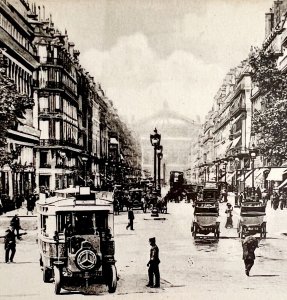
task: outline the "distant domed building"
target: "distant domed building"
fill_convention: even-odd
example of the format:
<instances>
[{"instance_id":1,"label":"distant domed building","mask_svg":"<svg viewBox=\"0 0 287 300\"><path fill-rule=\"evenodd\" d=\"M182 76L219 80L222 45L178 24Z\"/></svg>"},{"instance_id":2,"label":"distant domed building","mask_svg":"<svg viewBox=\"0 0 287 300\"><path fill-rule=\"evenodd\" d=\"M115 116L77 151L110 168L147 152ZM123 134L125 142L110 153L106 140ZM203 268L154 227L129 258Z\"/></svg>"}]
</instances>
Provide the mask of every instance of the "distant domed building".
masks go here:
<instances>
[{"instance_id":1,"label":"distant domed building","mask_svg":"<svg viewBox=\"0 0 287 300\"><path fill-rule=\"evenodd\" d=\"M142 170L147 174L153 177L153 167L154 155L153 148L150 142L150 134L154 134L153 130L156 128L159 134L161 134L161 144L163 147L163 157L161 167L162 167L161 178L164 182L168 182L170 171L186 171L189 169L191 158L190 159L191 147L197 139L199 131L201 125L198 123L169 109L167 104L164 104L164 108L153 115L134 124L135 131L138 133L140 141L142 154Z\"/></svg>"}]
</instances>

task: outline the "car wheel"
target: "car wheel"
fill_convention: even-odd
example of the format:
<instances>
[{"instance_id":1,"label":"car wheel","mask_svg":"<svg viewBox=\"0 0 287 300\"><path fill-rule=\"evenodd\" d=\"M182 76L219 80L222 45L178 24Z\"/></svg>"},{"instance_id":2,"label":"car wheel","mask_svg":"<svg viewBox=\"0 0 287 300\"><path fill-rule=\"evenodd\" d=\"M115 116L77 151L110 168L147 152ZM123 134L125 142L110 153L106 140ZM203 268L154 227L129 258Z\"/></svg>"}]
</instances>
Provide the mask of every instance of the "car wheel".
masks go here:
<instances>
[{"instance_id":1,"label":"car wheel","mask_svg":"<svg viewBox=\"0 0 287 300\"><path fill-rule=\"evenodd\" d=\"M108 268L110 268L108 271L108 292L110 293L114 293L116 291L117 285L117 271L115 265L112 265Z\"/></svg>"},{"instance_id":2,"label":"car wheel","mask_svg":"<svg viewBox=\"0 0 287 300\"><path fill-rule=\"evenodd\" d=\"M43 269L43 282L47 283L50 282L52 276L51 275L51 269L44 266Z\"/></svg>"},{"instance_id":3,"label":"car wheel","mask_svg":"<svg viewBox=\"0 0 287 300\"><path fill-rule=\"evenodd\" d=\"M244 229L245 228L241 227L240 236L241 239L245 238L244 237Z\"/></svg>"},{"instance_id":4,"label":"car wheel","mask_svg":"<svg viewBox=\"0 0 287 300\"><path fill-rule=\"evenodd\" d=\"M61 288L62 274L60 268L56 267L54 267L54 274L55 288L54 290L56 295L60 294Z\"/></svg>"}]
</instances>

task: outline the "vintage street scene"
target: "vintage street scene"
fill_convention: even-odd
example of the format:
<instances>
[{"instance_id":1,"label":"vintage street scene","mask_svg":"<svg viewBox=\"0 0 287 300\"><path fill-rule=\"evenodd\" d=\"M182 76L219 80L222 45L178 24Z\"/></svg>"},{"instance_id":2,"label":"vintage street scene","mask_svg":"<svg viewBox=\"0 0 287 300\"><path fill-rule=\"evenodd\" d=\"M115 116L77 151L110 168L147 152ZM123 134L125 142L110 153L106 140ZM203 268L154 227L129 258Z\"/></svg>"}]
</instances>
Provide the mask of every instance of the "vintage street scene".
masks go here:
<instances>
[{"instance_id":1,"label":"vintage street scene","mask_svg":"<svg viewBox=\"0 0 287 300\"><path fill-rule=\"evenodd\" d=\"M287 273L287 0L11 0L0 0L0 299L84 299L89 296L112 299L286 299Z\"/></svg>"}]
</instances>

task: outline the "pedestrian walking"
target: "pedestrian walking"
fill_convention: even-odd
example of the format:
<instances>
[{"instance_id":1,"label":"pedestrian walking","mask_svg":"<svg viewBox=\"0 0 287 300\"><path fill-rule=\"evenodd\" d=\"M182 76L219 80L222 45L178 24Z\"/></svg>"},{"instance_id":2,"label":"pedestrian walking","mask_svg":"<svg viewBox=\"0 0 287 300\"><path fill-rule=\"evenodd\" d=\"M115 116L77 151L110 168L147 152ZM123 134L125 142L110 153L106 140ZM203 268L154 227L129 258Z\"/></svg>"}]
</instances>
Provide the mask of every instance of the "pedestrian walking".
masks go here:
<instances>
[{"instance_id":1,"label":"pedestrian walking","mask_svg":"<svg viewBox=\"0 0 287 300\"><path fill-rule=\"evenodd\" d=\"M16 233L17 239L21 239L20 235L19 230L22 229L20 225L20 220L17 214L15 214L15 215L12 219L11 218L10 225L14 232L14 234L16 230Z\"/></svg>"},{"instance_id":2,"label":"pedestrian walking","mask_svg":"<svg viewBox=\"0 0 287 300\"><path fill-rule=\"evenodd\" d=\"M233 222L232 218L233 214L232 215L233 209L233 208L231 204L232 203L227 203L227 207L225 213L227 214L227 218L225 226L225 228L233 228Z\"/></svg>"},{"instance_id":3,"label":"pedestrian walking","mask_svg":"<svg viewBox=\"0 0 287 300\"><path fill-rule=\"evenodd\" d=\"M17 210L19 210L22 205L22 200L20 195L18 193L15 197L15 205Z\"/></svg>"},{"instance_id":4,"label":"pedestrian walking","mask_svg":"<svg viewBox=\"0 0 287 300\"><path fill-rule=\"evenodd\" d=\"M129 207L128 214L128 218L129 222L127 226L126 227L127 230L130 226L131 231L132 230L134 230L133 225L134 218L134 214L132 208L133 207Z\"/></svg>"},{"instance_id":5,"label":"pedestrian walking","mask_svg":"<svg viewBox=\"0 0 287 300\"><path fill-rule=\"evenodd\" d=\"M16 252L16 237L14 231L12 227L9 227L6 231L6 233L4 239L5 258L5 262L8 263L13 262L14 257Z\"/></svg>"},{"instance_id":6,"label":"pedestrian walking","mask_svg":"<svg viewBox=\"0 0 287 300\"><path fill-rule=\"evenodd\" d=\"M30 211L33 216L33 213L35 205L35 198L33 194L29 195L27 197L27 216Z\"/></svg>"},{"instance_id":7,"label":"pedestrian walking","mask_svg":"<svg viewBox=\"0 0 287 300\"><path fill-rule=\"evenodd\" d=\"M147 285L145 286L149 287L154 288L159 288L160 286L160 278L159 265L160 261L159 256L159 249L157 245L156 246L156 241L155 237L151 238L150 237L149 242L151 247L150 252L150 259L147 265L149 267L148 272L148 276L149 280ZM155 285L154 282L154 276L155 278Z\"/></svg>"},{"instance_id":8,"label":"pedestrian walking","mask_svg":"<svg viewBox=\"0 0 287 300\"><path fill-rule=\"evenodd\" d=\"M3 206L1 198L0 199L0 215L2 215L3 211Z\"/></svg>"},{"instance_id":9,"label":"pedestrian walking","mask_svg":"<svg viewBox=\"0 0 287 300\"><path fill-rule=\"evenodd\" d=\"M250 271L253 265L254 265L255 255L255 251L257 247L258 249L258 240L253 236L247 236L242 243L243 253L243 258L245 266L245 272L248 277L250 272Z\"/></svg>"},{"instance_id":10,"label":"pedestrian walking","mask_svg":"<svg viewBox=\"0 0 287 300\"><path fill-rule=\"evenodd\" d=\"M244 194L242 191L239 196L239 206L241 206L241 205L244 200Z\"/></svg>"}]
</instances>

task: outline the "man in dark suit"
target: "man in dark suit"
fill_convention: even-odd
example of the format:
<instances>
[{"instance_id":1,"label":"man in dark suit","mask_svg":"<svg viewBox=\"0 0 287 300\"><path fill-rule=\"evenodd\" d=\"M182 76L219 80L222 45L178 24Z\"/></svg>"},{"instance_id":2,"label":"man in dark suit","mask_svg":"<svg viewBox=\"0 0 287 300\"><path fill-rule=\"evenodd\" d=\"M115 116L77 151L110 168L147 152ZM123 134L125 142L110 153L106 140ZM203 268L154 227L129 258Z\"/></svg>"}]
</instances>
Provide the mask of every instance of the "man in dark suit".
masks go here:
<instances>
[{"instance_id":1,"label":"man in dark suit","mask_svg":"<svg viewBox=\"0 0 287 300\"><path fill-rule=\"evenodd\" d=\"M130 226L131 231L132 230L134 230L133 225L134 218L134 214L132 208L133 207L130 207L128 213L128 218L129 222L127 226L126 227L127 230Z\"/></svg>"},{"instance_id":2,"label":"man in dark suit","mask_svg":"<svg viewBox=\"0 0 287 300\"><path fill-rule=\"evenodd\" d=\"M151 246L150 253L150 259L147 265L149 267L148 271L149 281L147 285L145 286L149 287L154 288L159 288L160 286L160 281L159 262L160 264L159 255L159 250L156 244L156 242L155 237L149 239L149 242ZM153 275L155 278L155 283L154 285L154 280Z\"/></svg>"},{"instance_id":3,"label":"man in dark suit","mask_svg":"<svg viewBox=\"0 0 287 300\"><path fill-rule=\"evenodd\" d=\"M9 227L6 231L4 243L5 251L5 261L6 263L13 262L14 256L16 252L16 236L12 227Z\"/></svg>"}]
</instances>

